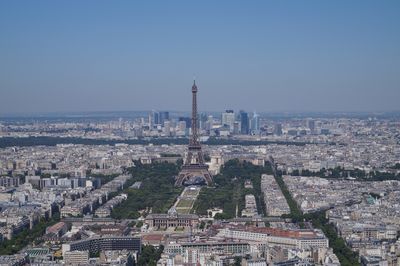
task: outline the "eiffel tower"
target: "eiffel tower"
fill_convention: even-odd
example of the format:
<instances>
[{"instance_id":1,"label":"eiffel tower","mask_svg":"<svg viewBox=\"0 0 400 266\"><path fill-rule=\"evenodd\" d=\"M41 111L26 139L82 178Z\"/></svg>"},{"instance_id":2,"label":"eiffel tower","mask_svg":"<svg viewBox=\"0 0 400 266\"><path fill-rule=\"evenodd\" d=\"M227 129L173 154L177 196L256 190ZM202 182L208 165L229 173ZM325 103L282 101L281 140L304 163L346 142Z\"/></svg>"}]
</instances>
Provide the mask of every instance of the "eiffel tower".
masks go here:
<instances>
[{"instance_id":1,"label":"eiffel tower","mask_svg":"<svg viewBox=\"0 0 400 266\"><path fill-rule=\"evenodd\" d=\"M189 141L187 156L180 172L176 179L175 186L179 186L191 184L199 183L198 180L208 185L212 185L212 177L208 170L208 166L204 163L204 156L202 151L201 146L198 140L198 133L197 102L197 92L198 90L194 80L192 88L192 111L191 128L192 134Z\"/></svg>"}]
</instances>

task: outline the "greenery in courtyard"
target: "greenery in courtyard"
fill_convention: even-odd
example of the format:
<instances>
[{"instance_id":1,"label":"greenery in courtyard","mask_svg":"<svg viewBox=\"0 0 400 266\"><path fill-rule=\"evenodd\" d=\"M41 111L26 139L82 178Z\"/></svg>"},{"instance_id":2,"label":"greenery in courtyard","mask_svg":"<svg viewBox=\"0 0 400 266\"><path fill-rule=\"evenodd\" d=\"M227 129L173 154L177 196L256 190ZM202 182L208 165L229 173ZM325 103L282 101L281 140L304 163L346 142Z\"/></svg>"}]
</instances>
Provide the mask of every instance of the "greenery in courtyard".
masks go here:
<instances>
[{"instance_id":1,"label":"greenery in courtyard","mask_svg":"<svg viewBox=\"0 0 400 266\"><path fill-rule=\"evenodd\" d=\"M254 194L257 202L258 212L265 215L265 208L260 186L262 174L272 174L272 170L269 164L264 167L260 166L256 166L249 162L241 162L236 159L225 163L221 170L221 173L213 177L214 183L214 187L206 187L202 188L193 208L197 214L206 215L209 208L218 207L223 209L224 213L216 216L217 219L226 219L236 217L236 207L238 210L238 214L240 217L241 210L244 209L245 203L245 194ZM245 180L251 180L253 184L253 189L245 189L244 184Z\"/></svg>"},{"instance_id":2,"label":"greenery in courtyard","mask_svg":"<svg viewBox=\"0 0 400 266\"><path fill-rule=\"evenodd\" d=\"M128 172L133 176L129 181L124 191L128 196L127 200L120 204L120 205L113 209L111 216L116 219L129 218L137 218L140 216L139 211L148 208L152 208L153 213L165 213L173 204L177 197L183 189L174 187L174 177L178 174L180 166L178 165L164 162L145 165L135 160L135 167L128 168ZM132 184L137 181L143 182L139 190L128 187Z\"/></svg>"}]
</instances>

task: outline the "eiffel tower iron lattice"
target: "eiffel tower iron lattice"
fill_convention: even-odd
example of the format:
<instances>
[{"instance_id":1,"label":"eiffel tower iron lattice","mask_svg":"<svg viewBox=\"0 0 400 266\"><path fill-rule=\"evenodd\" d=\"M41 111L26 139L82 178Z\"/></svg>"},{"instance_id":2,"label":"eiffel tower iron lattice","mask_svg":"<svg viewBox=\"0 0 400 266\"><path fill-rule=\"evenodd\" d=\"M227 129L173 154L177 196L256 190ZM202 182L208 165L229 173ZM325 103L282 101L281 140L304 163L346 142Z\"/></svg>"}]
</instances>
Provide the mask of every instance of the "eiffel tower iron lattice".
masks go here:
<instances>
[{"instance_id":1,"label":"eiffel tower iron lattice","mask_svg":"<svg viewBox=\"0 0 400 266\"><path fill-rule=\"evenodd\" d=\"M198 91L195 80L192 87L192 108L191 131L192 133L189 142L187 154L184 163L180 172L175 181L175 186L181 186L186 184L197 183L196 180L199 180L206 183L208 185L212 185L212 177L208 170L208 166L204 163L204 157L200 143L198 139L198 129L197 106L197 91Z\"/></svg>"}]
</instances>

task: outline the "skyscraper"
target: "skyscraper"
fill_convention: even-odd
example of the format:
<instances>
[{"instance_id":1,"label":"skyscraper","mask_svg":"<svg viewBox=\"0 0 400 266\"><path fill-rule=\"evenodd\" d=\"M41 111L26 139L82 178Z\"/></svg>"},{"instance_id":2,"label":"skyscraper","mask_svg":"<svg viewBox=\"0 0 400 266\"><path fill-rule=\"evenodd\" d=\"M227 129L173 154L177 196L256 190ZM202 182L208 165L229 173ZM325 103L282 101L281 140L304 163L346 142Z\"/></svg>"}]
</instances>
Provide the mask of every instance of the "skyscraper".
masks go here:
<instances>
[{"instance_id":1,"label":"skyscraper","mask_svg":"<svg viewBox=\"0 0 400 266\"><path fill-rule=\"evenodd\" d=\"M260 121L259 116L255 111L253 114L253 118L251 120L251 128L252 132L257 134L259 132L260 128Z\"/></svg>"},{"instance_id":2,"label":"skyscraper","mask_svg":"<svg viewBox=\"0 0 400 266\"><path fill-rule=\"evenodd\" d=\"M206 125L205 129L209 131L213 128L213 116L211 115L209 115L206 122Z\"/></svg>"},{"instance_id":3,"label":"skyscraper","mask_svg":"<svg viewBox=\"0 0 400 266\"><path fill-rule=\"evenodd\" d=\"M180 117L179 116L178 121L184 121L186 123L186 127L189 128L191 127L191 118L189 117Z\"/></svg>"},{"instance_id":4,"label":"skyscraper","mask_svg":"<svg viewBox=\"0 0 400 266\"><path fill-rule=\"evenodd\" d=\"M204 130L205 128L206 130L206 125L207 119L208 117L206 113L201 113L200 116L199 125L200 129Z\"/></svg>"},{"instance_id":5,"label":"skyscraper","mask_svg":"<svg viewBox=\"0 0 400 266\"><path fill-rule=\"evenodd\" d=\"M308 119L307 122L307 126L310 130L310 131L312 135L315 131L315 121L312 119Z\"/></svg>"},{"instance_id":6,"label":"skyscraper","mask_svg":"<svg viewBox=\"0 0 400 266\"><path fill-rule=\"evenodd\" d=\"M164 125L164 122L169 120L169 112L165 111L164 112L160 112L159 115L159 121L161 125Z\"/></svg>"},{"instance_id":7,"label":"skyscraper","mask_svg":"<svg viewBox=\"0 0 400 266\"><path fill-rule=\"evenodd\" d=\"M238 135L240 132L239 122L235 121L234 123L233 134Z\"/></svg>"},{"instance_id":8,"label":"skyscraper","mask_svg":"<svg viewBox=\"0 0 400 266\"><path fill-rule=\"evenodd\" d=\"M155 111L152 111L152 116L153 124L156 125L160 124L159 117L159 112Z\"/></svg>"},{"instance_id":9,"label":"skyscraper","mask_svg":"<svg viewBox=\"0 0 400 266\"><path fill-rule=\"evenodd\" d=\"M246 112L242 111L240 111L240 115L241 129L241 134L249 134L249 121L248 114Z\"/></svg>"},{"instance_id":10,"label":"skyscraper","mask_svg":"<svg viewBox=\"0 0 400 266\"><path fill-rule=\"evenodd\" d=\"M171 122L167 120L165 121L164 122L164 130L163 128L164 133L166 136L170 136L171 134Z\"/></svg>"},{"instance_id":11,"label":"skyscraper","mask_svg":"<svg viewBox=\"0 0 400 266\"><path fill-rule=\"evenodd\" d=\"M278 136L281 136L282 134L282 124L280 123L276 123L274 127L274 134Z\"/></svg>"},{"instance_id":12,"label":"skyscraper","mask_svg":"<svg viewBox=\"0 0 400 266\"><path fill-rule=\"evenodd\" d=\"M151 130L153 126L152 119L152 115L150 112L148 115L148 125L150 130Z\"/></svg>"},{"instance_id":13,"label":"skyscraper","mask_svg":"<svg viewBox=\"0 0 400 266\"><path fill-rule=\"evenodd\" d=\"M235 115L233 110L226 110L226 112L222 113L222 125L230 127L229 128L230 132L233 132L235 119Z\"/></svg>"}]
</instances>

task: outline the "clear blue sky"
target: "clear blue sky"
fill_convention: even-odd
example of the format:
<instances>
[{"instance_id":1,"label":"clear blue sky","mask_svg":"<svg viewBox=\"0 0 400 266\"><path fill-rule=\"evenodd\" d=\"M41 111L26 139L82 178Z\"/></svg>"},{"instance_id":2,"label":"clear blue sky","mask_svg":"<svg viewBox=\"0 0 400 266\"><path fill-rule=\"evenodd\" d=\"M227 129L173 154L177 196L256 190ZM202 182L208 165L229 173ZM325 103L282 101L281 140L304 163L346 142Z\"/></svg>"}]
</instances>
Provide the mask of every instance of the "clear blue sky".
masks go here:
<instances>
[{"instance_id":1,"label":"clear blue sky","mask_svg":"<svg viewBox=\"0 0 400 266\"><path fill-rule=\"evenodd\" d=\"M251 111L359 111L400 110L400 1L337 1L96 1L4 1L0 5L0 113L27 112L148 110L153 109L190 110L190 88L194 74L199 88L199 104L201 110L245 109Z\"/></svg>"}]
</instances>

